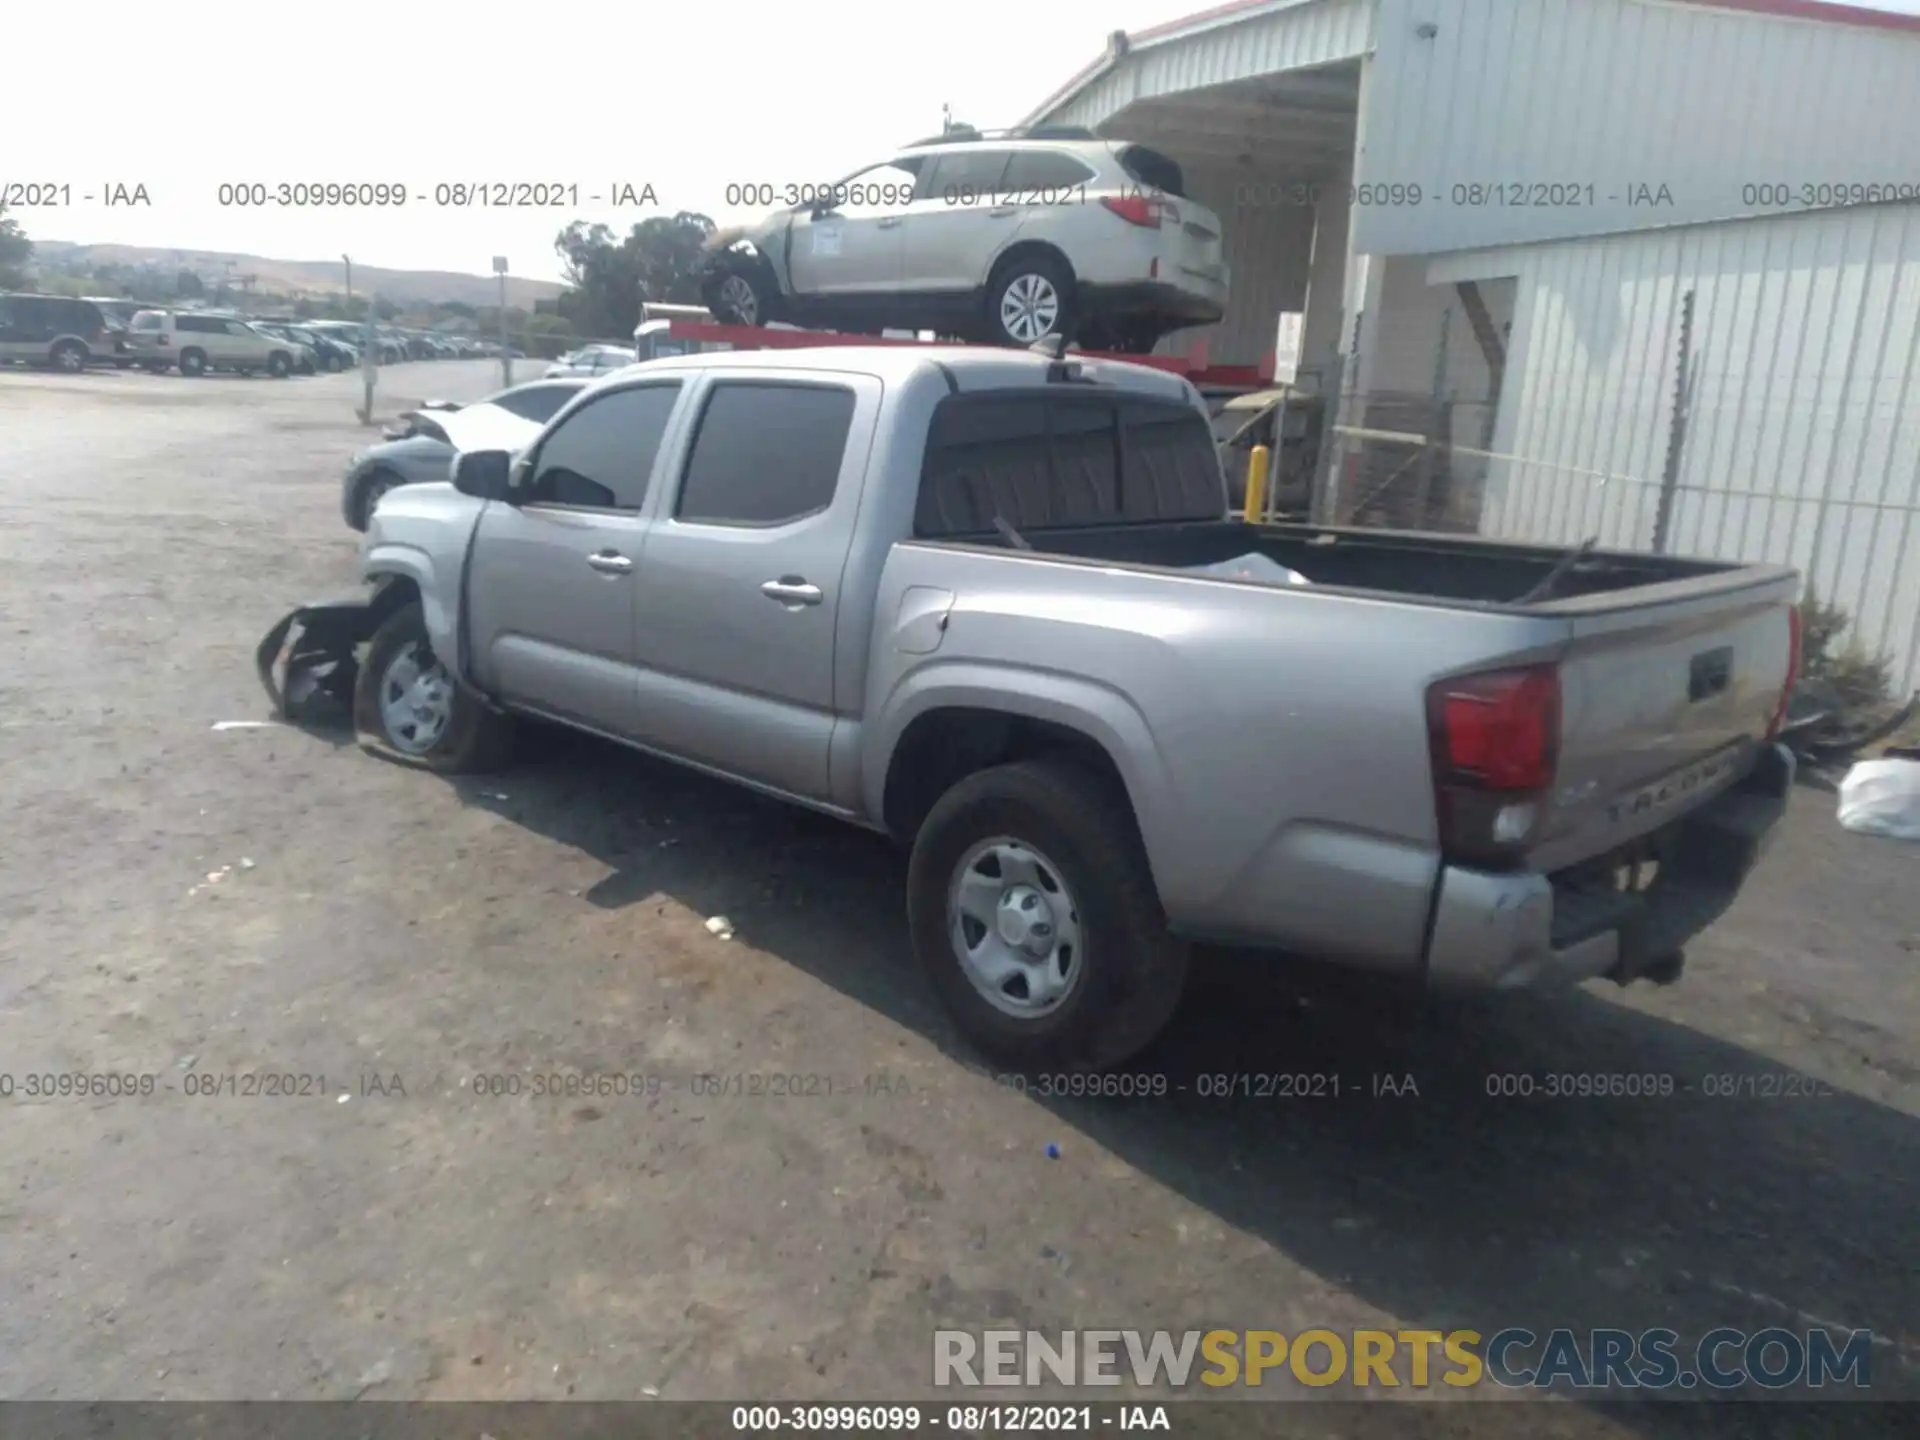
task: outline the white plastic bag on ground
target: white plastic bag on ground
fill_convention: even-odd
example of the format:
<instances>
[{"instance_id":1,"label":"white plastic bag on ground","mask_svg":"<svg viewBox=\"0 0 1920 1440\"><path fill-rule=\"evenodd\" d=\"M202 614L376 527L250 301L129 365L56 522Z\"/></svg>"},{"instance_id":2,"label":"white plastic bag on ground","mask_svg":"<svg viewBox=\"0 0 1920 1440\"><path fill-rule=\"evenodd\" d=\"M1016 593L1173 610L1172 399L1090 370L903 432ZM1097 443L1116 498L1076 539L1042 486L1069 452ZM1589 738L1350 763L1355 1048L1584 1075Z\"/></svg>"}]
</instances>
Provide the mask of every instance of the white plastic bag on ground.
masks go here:
<instances>
[{"instance_id":1,"label":"white plastic bag on ground","mask_svg":"<svg viewBox=\"0 0 1920 1440\"><path fill-rule=\"evenodd\" d=\"M1257 552L1251 552L1232 559L1205 565L1182 567L1190 573L1215 575L1220 577L1248 580L1275 585L1296 585L1303 586L1311 584L1307 577Z\"/></svg>"},{"instance_id":2,"label":"white plastic bag on ground","mask_svg":"<svg viewBox=\"0 0 1920 1440\"><path fill-rule=\"evenodd\" d=\"M1856 762L1840 784L1838 817L1840 825L1851 832L1897 839L1920 840L1920 761L1889 758Z\"/></svg>"}]
</instances>

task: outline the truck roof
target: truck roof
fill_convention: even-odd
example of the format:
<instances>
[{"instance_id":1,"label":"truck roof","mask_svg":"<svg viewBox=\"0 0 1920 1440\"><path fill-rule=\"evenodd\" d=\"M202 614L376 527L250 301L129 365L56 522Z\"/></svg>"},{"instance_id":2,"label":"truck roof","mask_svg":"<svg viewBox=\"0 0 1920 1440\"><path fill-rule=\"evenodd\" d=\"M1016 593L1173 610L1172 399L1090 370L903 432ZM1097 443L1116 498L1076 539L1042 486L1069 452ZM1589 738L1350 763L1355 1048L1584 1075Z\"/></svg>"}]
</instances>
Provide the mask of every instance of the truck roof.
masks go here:
<instances>
[{"instance_id":1,"label":"truck roof","mask_svg":"<svg viewBox=\"0 0 1920 1440\"><path fill-rule=\"evenodd\" d=\"M789 370L797 372L857 372L897 384L944 368L962 391L1047 385L1053 361L1047 356L1029 351L988 345L962 346L855 345L707 352L643 362L648 368ZM1198 393L1185 379L1154 368L1105 359L1088 360L1069 352L1065 358L1090 382L1198 404Z\"/></svg>"}]
</instances>

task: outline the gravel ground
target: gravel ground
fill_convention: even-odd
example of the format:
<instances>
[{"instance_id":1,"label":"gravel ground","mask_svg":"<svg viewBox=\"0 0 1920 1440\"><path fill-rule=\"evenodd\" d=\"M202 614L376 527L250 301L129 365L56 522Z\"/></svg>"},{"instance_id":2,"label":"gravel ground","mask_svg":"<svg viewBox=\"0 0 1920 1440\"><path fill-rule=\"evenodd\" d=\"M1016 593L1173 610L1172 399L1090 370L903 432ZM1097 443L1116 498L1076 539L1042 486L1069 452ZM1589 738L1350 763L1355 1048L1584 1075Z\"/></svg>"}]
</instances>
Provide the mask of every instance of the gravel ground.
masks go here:
<instances>
[{"instance_id":1,"label":"gravel ground","mask_svg":"<svg viewBox=\"0 0 1920 1440\"><path fill-rule=\"evenodd\" d=\"M16 1398L574 1399L928 1396L934 1327L1325 1328L1871 1327L1877 1390L1917 1388L1920 1279L1920 905L1915 848L1840 833L1829 793L1802 789L1777 847L1733 913L1695 947L1682 983L1418 1012L1296 992L1257 956L1208 955L1174 1030L1135 1070L1188 1088L1161 1100L1076 1101L1016 1093L967 1058L908 959L900 858L875 839L592 741L545 735L510 772L457 783L379 763L337 736L213 725L266 716L251 647L292 602L355 588L355 537L340 523L337 478L363 431L355 376L290 381L46 375L0 372L0 1070L155 1076L146 1099L6 1100L0 1130L0 1395ZM696 1073L807 1076L802 1095L494 1096L475 1076ZM1529 1407L1527 1435L1697 1435L1700 1406L1605 1410L1569 1403ZM1489 1075L1550 1072L1673 1076L1669 1099L1491 1099ZM1898 1433L1911 1414L1713 1406L1727 1433ZM1340 1100L1201 1099L1202 1074L1337 1073ZM399 366L383 376L382 403L484 394L494 371L478 363ZM1257 1434L1372 1435L1378 1406L1263 1406ZM1485 1433L1456 1403L1419 1406L1417 1434ZM299 1076L292 1096L227 1093L240 1074ZM1820 1095L1772 1093L1772 1076L1819 1084Z\"/></svg>"}]
</instances>

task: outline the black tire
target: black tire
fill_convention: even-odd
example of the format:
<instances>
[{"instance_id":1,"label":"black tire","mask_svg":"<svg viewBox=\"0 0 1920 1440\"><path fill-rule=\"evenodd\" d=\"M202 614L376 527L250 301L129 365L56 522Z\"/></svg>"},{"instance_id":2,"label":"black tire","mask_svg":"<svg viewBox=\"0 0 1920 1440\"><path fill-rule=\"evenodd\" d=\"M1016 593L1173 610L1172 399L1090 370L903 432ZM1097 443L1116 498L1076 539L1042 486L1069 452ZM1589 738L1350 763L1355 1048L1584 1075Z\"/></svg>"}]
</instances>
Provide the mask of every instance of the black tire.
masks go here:
<instances>
[{"instance_id":1,"label":"black tire","mask_svg":"<svg viewBox=\"0 0 1920 1440\"><path fill-rule=\"evenodd\" d=\"M208 368L207 358L205 352L195 347L190 347L180 352L178 363L182 375L196 378L204 375Z\"/></svg>"},{"instance_id":2,"label":"black tire","mask_svg":"<svg viewBox=\"0 0 1920 1440\"><path fill-rule=\"evenodd\" d=\"M53 346L49 353L49 362L54 369L66 374L80 374L86 369L89 357L88 348L81 341L63 340Z\"/></svg>"},{"instance_id":3,"label":"black tire","mask_svg":"<svg viewBox=\"0 0 1920 1440\"><path fill-rule=\"evenodd\" d=\"M340 373L344 368L344 362L338 354L329 354L325 360L325 366L327 373L332 374Z\"/></svg>"},{"instance_id":4,"label":"black tire","mask_svg":"<svg viewBox=\"0 0 1920 1440\"><path fill-rule=\"evenodd\" d=\"M1026 347L1057 334L1074 335L1077 322L1073 275L1062 260L1041 252L1032 252L1000 262L986 286L984 323L987 339L994 344ZM1051 322L1043 333L1023 335L1010 328L1009 294L1031 286L1051 294ZM1036 320L1046 312L1036 309Z\"/></svg>"},{"instance_id":5,"label":"black tire","mask_svg":"<svg viewBox=\"0 0 1920 1440\"><path fill-rule=\"evenodd\" d=\"M424 752L411 753L404 744L405 738L388 734L382 714L381 691L391 664L403 651L415 648L427 659L434 659L418 603L405 606L387 619L375 633L357 676L354 700L355 728L360 745L386 758L444 774L486 771L502 765L510 755L513 733L512 720L487 708L473 693L457 685L453 687L450 718L438 741Z\"/></svg>"},{"instance_id":6,"label":"black tire","mask_svg":"<svg viewBox=\"0 0 1920 1440\"><path fill-rule=\"evenodd\" d=\"M286 378L292 370L292 362L290 357L283 352L275 351L270 354L267 363L267 374L273 378L278 379Z\"/></svg>"},{"instance_id":7,"label":"black tire","mask_svg":"<svg viewBox=\"0 0 1920 1440\"><path fill-rule=\"evenodd\" d=\"M153 361L147 363L145 367L152 375L165 375L171 367L168 363L161 361Z\"/></svg>"},{"instance_id":8,"label":"black tire","mask_svg":"<svg viewBox=\"0 0 1920 1440\"><path fill-rule=\"evenodd\" d=\"M760 266L744 262L724 264L708 276L703 286L702 300L716 320L724 324L759 326L780 318L779 297L770 284L769 278Z\"/></svg>"},{"instance_id":9,"label":"black tire","mask_svg":"<svg viewBox=\"0 0 1920 1440\"><path fill-rule=\"evenodd\" d=\"M946 792L930 811L914 842L908 881L909 920L916 954L957 1027L975 1047L1000 1061L1047 1070L1105 1069L1123 1063L1149 1045L1166 1026L1179 1002L1187 973L1188 946L1169 933L1130 806L1115 782L1070 759L1023 761L975 772ZM1077 981L1054 1009L1032 1018L1014 1017L993 1006L969 978L948 936L947 898L957 868L974 844L1003 835L1042 852L1072 897L1084 947Z\"/></svg>"}]
</instances>

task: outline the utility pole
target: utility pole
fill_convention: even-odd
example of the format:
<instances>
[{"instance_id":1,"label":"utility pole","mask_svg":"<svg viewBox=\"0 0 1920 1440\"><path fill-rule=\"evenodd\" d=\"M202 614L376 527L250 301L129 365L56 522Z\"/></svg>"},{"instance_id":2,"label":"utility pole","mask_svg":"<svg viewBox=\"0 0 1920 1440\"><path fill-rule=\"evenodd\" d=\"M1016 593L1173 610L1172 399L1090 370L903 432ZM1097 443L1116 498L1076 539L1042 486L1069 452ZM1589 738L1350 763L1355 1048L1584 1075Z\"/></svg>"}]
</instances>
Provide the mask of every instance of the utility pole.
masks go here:
<instances>
[{"instance_id":1,"label":"utility pole","mask_svg":"<svg viewBox=\"0 0 1920 1440\"><path fill-rule=\"evenodd\" d=\"M353 297L352 284L352 270L350 256L343 254L342 258L345 269L345 294L346 308L349 315L351 311L351 302Z\"/></svg>"},{"instance_id":2,"label":"utility pole","mask_svg":"<svg viewBox=\"0 0 1920 1440\"><path fill-rule=\"evenodd\" d=\"M377 294L370 294L362 340L363 405L358 414L362 425L373 424L377 365L375 318Z\"/></svg>"},{"instance_id":3,"label":"utility pole","mask_svg":"<svg viewBox=\"0 0 1920 1440\"><path fill-rule=\"evenodd\" d=\"M513 383L513 372L507 313L507 276L508 262L505 256L495 256L492 263L498 282L499 325L501 352L503 387L511 387Z\"/></svg>"}]
</instances>

